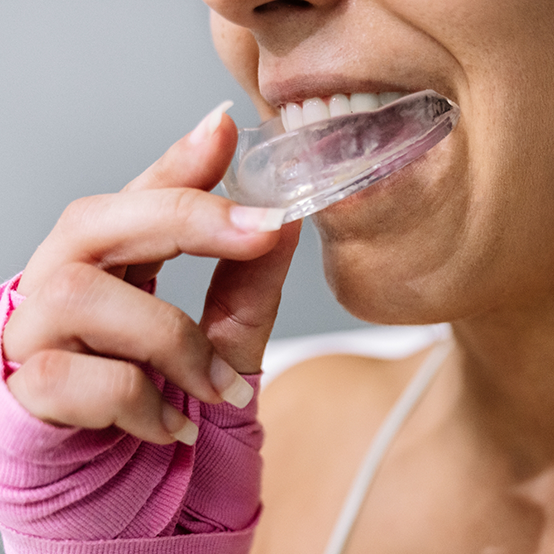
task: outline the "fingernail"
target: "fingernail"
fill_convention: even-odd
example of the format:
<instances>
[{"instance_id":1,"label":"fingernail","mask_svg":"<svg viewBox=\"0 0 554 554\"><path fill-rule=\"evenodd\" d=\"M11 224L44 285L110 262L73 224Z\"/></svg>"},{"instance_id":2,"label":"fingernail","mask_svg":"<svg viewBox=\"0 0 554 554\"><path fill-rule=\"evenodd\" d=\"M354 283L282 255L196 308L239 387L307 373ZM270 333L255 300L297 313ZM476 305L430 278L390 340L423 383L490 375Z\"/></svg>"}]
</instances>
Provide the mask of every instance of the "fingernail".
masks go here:
<instances>
[{"instance_id":1,"label":"fingernail","mask_svg":"<svg viewBox=\"0 0 554 554\"><path fill-rule=\"evenodd\" d=\"M189 142L193 144L199 144L209 139L217 129L221 123L222 117L225 112L232 107L234 103L228 99L222 103L206 116L190 134L189 137Z\"/></svg>"},{"instance_id":2,"label":"fingernail","mask_svg":"<svg viewBox=\"0 0 554 554\"><path fill-rule=\"evenodd\" d=\"M254 391L250 384L246 381L229 365L223 360L219 356L215 355L212 361L210 372L211 381L223 400L238 408L243 408L247 406L253 397Z\"/></svg>"},{"instance_id":3,"label":"fingernail","mask_svg":"<svg viewBox=\"0 0 554 554\"><path fill-rule=\"evenodd\" d=\"M170 404L164 403L162 407L162 417L163 423L167 431L177 440L190 446L196 442L199 431L197 425L187 418Z\"/></svg>"},{"instance_id":4,"label":"fingernail","mask_svg":"<svg viewBox=\"0 0 554 554\"><path fill-rule=\"evenodd\" d=\"M175 439L187 445L192 446L196 441L198 437L199 432L198 428L192 421L188 420L184 427L183 427L178 431L171 434Z\"/></svg>"},{"instance_id":5,"label":"fingernail","mask_svg":"<svg viewBox=\"0 0 554 554\"><path fill-rule=\"evenodd\" d=\"M233 225L238 229L245 232L261 232L274 231L280 229L283 223L286 210L277 208L259 208L243 206L232 206L230 213L230 218Z\"/></svg>"}]
</instances>

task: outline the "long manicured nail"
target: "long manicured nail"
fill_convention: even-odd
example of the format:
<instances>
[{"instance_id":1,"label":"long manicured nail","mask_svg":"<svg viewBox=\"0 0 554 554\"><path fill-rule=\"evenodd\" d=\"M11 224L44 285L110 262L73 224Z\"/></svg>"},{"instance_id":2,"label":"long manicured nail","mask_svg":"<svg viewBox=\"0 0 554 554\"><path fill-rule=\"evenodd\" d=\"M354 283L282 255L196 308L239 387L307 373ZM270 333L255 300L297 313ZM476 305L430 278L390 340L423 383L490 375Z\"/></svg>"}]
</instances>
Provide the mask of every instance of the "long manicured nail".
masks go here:
<instances>
[{"instance_id":1,"label":"long manicured nail","mask_svg":"<svg viewBox=\"0 0 554 554\"><path fill-rule=\"evenodd\" d=\"M247 406L253 397L254 391L250 384L243 379L236 371L223 360L219 356L215 355L212 361L210 372L211 381L223 400L238 408L243 408Z\"/></svg>"},{"instance_id":2,"label":"long manicured nail","mask_svg":"<svg viewBox=\"0 0 554 554\"><path fill-rule=\"evenodd\" d=\"M221 123L222 117L225 112L233 106L233 101L227 100L222 103L206 116L190 134L189 137L189 142L196 145L208 140L215 132Z\"/></svg>"},{"instance_id":3,"label":"long manicured nail","mask_svg":"<svg viewBox=\"0 0 554 554\"><path fill-rule=\"evenodd\" d=\"M163 423L167 431L177 440L190 446L194 444L198 437L199 430L196 424L187 418L170 404L164 403L162 407L162 417Z\"/></svg>"},{"instance_id":4,"label":"long manicured nail","mask_svg":"<svg viewBox=\"0 0 554 554\"><path fill-rule=\"evenodd\" d=\"M282 225L286 210L277 208L261 208L242 206L238 205L232 207L230 211L230 218L233 225L238 229L245 232L261 232L274 231L280 229Z\"/></svg>"}]
</instances>

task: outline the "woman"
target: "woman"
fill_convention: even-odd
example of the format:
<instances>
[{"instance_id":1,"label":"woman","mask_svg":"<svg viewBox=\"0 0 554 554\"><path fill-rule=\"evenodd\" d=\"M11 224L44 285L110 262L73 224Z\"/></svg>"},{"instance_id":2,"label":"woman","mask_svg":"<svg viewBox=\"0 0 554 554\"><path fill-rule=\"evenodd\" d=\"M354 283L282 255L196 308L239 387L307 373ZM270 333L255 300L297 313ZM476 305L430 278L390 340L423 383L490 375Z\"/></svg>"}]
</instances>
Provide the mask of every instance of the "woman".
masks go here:
<instances>
[{"instance_id":1,"label":"woman","mask_svg":"<svg viewBox=\"0 0 554 554\"><path fill-rule=\"evenodd\" d=\"M553 34L554 10L551 2L455 2L385 0L374 2L237 2L211 0L217 50L264 115L278 107L316 97L326 100L334 94L400 92L432 88L459 103L463 117L457 129L423 158L376 186L313 216L321 236L327 278L338 300L359 319L383 323L415 323L452 322L454 348L420 407L395 441L363 505L346 552L546 552L554 549L552 510L552 438L554 434L552 365L554 341L552 330L554 170L554 102L549 91L554 80ZM315 360L285 375L266 395L261 411L267 434L264 486L266 509L257 537L255 552L322 552L369 442L410 372L415 371L425 357L425 352L396 364L338 357Z\"/></svg>"},{"instance_id":2,"label":"woman","mask_svg":"<svg viewBox=\"0 0 554 554\"><path fill-rule=\"evenodd\" d=\"M381 470L361 506L346 552L548 552L554 548L552 513L552 381L549 361L553 356L553 193L554 100L550 92L554 77L554 11L550 2L453 0L306 1L208 0L214 12L214 37L220 55L250 95L264 118L278 114L281 107L318 97L323 105L335 94L408 92L431 88L459 103L463 117L454 132L421 159L377 185L316 215L328 280L338 300L360 319L382 323L452 322L452 348L439 359L438 375L383 460ZM235 128L218 109L119 195L83 200L73 205L31 260L20 281L12 284L3 344L8 388L23 408L46 422L90 428L117 427L150 443L193 442L197 430L189 420L165 401L143 373L121 358L148 362L180 390L209 404L225 399L243 407L251 393L231 367L243 374L256 374L277 307L279 294L298 231L295 225L279 228L279 213L238 207L204 193L220 179L233 151ZM409 378L429 358L425 351L395 364L343 356L314 360L286 373L268 389L261 412L267 431L264 496L266 507L254 545L254 552L322 552L368 444ZM149 288L161 262L182 252L226 258L217 269L200 326L136 287ZM196 503L186 504L187 517L162 527L165 535L213 532L208 521L194 521ZM145 540L127 530L116 536L130 553L139 540L144 548L162 548L159 537ZM201 499L213 493L204 477L213 460L191 479ZM257 512L252 489L245 516L233 529L252 529ZM94 514L112 505L94 491L78 502L98 501ZM108 439L101 432L87 436L110 450L121 437ZM144 501L126 499L138 515L151 499L137 484ZM91 530L91 553L118 541L98 539ZM67 535L50 533L47 545L53 553ZM73 471L79 484L86 467L80 458ZM243 486L232 473L226 475L231 491ZM247 545L220 546L219 551L238 552ZM28 529L9 535L14 545L22 533L34 534Z\"/></svg>"}]
</instances>

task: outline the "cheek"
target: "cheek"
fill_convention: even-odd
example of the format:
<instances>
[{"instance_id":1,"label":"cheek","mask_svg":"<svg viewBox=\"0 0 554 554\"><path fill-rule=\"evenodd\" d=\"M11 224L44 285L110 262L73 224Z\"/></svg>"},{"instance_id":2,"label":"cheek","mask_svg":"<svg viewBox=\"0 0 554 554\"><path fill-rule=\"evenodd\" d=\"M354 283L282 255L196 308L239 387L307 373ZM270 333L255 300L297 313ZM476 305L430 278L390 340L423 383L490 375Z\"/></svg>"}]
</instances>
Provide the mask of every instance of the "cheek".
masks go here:
<instances>
[{"instance_id":1,"label":"cheek","mask_svg":"<svg viewBox=\"0 0 554 554\"><path fill-rule=\"evenodd\" d=\"M257 88L257 76L258 54L257 46L250 32L246 29L238 26L224 19L212 10L210 18L212 37L217 53L224 64L241 86L247 89Z\"/></svg>"},{"instance_id":2,"label":"cheek","mask_svg":"<svg viewBox=\"0 0 554 554\"><path fill-rule=\"evenodd\" d=\"M526 0L448 0L419 0L415 3L404 0L380 0L381 4L389 11L413 26L426 32L462 61L466 53L483 54L502 42L508 48L515 46L513 42L529 43L529 32L542 26L546 32L551 26L553 19L551 2L530 2Z\"/></svg>"},{"instance_id":3,"label":"cheek","mask_svg":"<svg viewBox=\"0 0 554 554\"><path fill-rule=\"evenodd\" d=\"M240 27L224 19L217 12L211 11L211 26L213 42L219 56L226 67L249 96L263 120L273 118L278 113L264 101L260 93L258 83L258 74L259 52L257 44L250 31L244 27Z\"/></svg>"},{"instance_id":4,"label":"cheek","mask_svg":"<svg viewBox=\"0 0 554 554\"><path fill-rule=\"evenodd\" d=\"M457 86L471 89L479 85L494 92L494 83L497 79L512 83L510 88L515 94L531 85L547 85L551 91L554 65L553 53L554 43L554 9L551 1L529 2L525 0L451 0L447 2L440 0L419 0L413 3L402 0L379 0L387 9L416 30L422 31L454 59L464 76L465 83L459 82Z\"/></svg>"}]
</instances>

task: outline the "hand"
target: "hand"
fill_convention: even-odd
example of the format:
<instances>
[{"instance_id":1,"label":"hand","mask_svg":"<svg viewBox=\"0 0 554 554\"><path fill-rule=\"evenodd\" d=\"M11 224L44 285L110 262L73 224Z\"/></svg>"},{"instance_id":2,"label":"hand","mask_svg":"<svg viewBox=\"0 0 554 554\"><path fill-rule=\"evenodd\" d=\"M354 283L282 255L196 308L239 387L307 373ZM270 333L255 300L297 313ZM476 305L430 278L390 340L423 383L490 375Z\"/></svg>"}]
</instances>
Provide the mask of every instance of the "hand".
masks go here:
<instances>
[{"instance_id":1,"label":"hand","mask_svg":"<svg viewBox=\"0 0 554 554\"><path fill-rule=\"evenodd\" d=\"M171 382L203 402L216 403L225 400L241 407L251 398L251 388L231 367L246 373L257 372L277 311L281 289L298 237L299 225L289 225L277 232L279 214L272 210L245 208L208 192L220 181L236 146L236 127L220 106L202 121L195 131L178 141L155 163L119 193L81 199L71 204L31 259L21 279L18 291L27 298L13 313L4 331L5 357L22 365L7 381L13 396L33 415L52 424L99 428L115 425L144 440L165 445L177 439L192 445L198 432L195 425L163 399L158 390L136 364L125 360L149 363ZM184 312L140 289L158 274L163 262L183 253L221 258L213 277L200 326L193 322Z\"/></svg>"}]
</instances>

